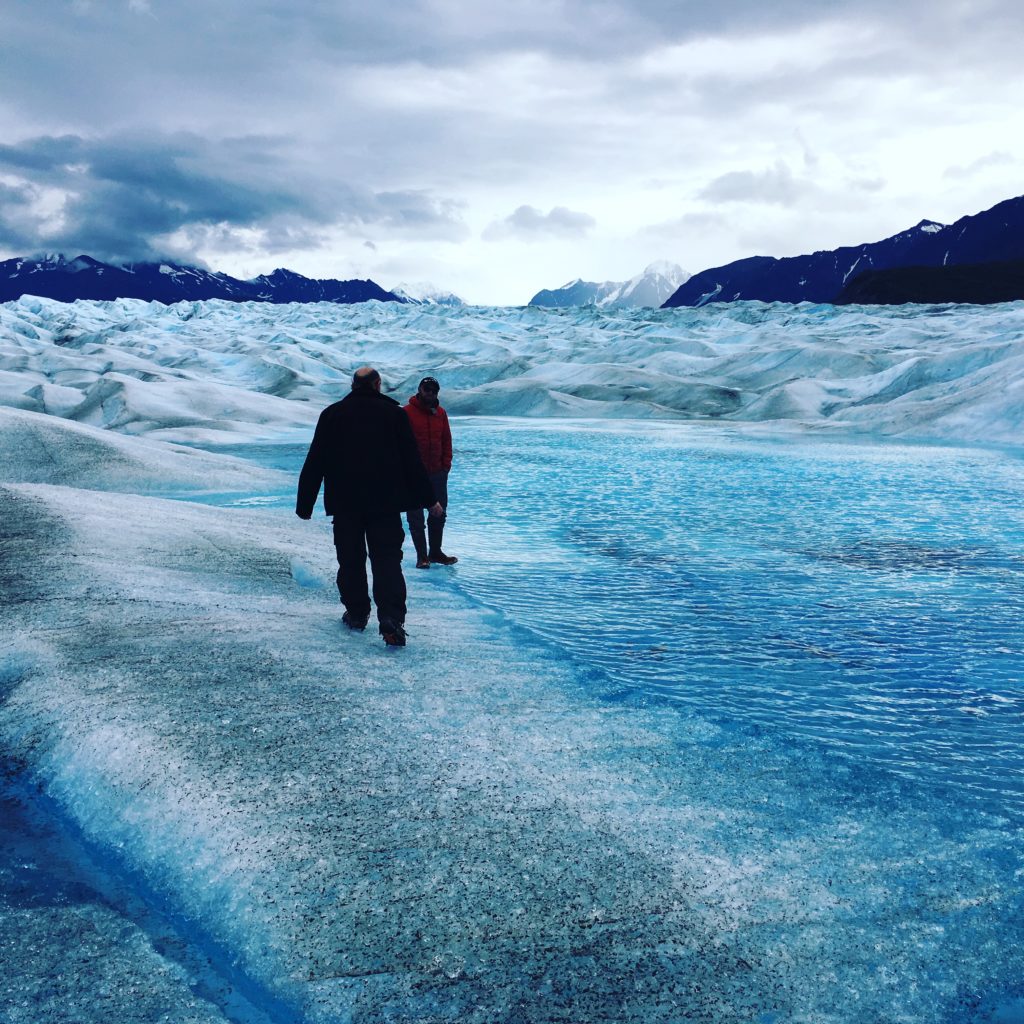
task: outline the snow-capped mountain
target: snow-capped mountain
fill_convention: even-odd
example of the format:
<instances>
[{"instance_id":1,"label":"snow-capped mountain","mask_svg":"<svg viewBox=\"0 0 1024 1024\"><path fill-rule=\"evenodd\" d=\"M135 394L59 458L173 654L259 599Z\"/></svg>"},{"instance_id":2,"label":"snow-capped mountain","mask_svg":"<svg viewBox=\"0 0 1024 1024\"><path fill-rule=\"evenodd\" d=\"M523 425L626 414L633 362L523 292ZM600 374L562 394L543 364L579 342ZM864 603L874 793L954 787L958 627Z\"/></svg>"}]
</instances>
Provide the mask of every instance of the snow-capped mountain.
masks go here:
<instances>
[{"instance_id":1,"label":"snow-capped mountain","mask_svg":"<svg viewBox=\"0 0 1024 1024\"><path fill-rule=\"evenodd\" d=\"M617 285L613 282L596 283L575 279L556 289L544 289L534 295L529 301L529 305L549 307L566 307L588 305L595 305L609 294Z\"/></svg>"},{"instance_id":2,"label":"snow-capped mountain","mask_svg":"<svg viewBox=\"0 0 1024 1024\"><path fill-rule=\"evenodd\" d=\"M17 258L0 262L0 302L13 300L27 294L64 301L134 298L165 303L219 299L231 301L261 301L277 303L325 301L347 303L377 299L381 301L403 301L371 281L316 280L283 269L246 281L201 268L173 263L131 263L120 266L104 263L84 254L69 260L62 254L50 254L37 259Z\"/></svg>"},{"instance_id":3,"label":"snow-capped mountain","mask_svg":"<svg viewBox=\"0 0 1024 1024\"><path fill-rule=\"evenodd\" d=\"M79 299L109 300L119 298L139 298L169 303L185 299L214 297L235 300L254 298L243 282L199 268L163 263L139 263L117 266L101 262L85 254L68 260L63 254L49 254L38 259L18 258L0 262L0 301L8 301L27 294L67 301Z\"/></svg>"},{"instance_id":4,"label":"snow-capped mountain","mask_svg":"<svg viewBox=\"0 0 1024 1024\"><path fill-rule=\"evenodd\" d=\"M391 288L391 293L410 303L418 305L439 305L455 307L465 305L464 300L452 292L444 290L432 284L423 282L413 283L407 283L403 282Z\"/></svg>"},{"instance_id":5,"label":"snow-capped mountain","mask_svg":"<svg viewBox=\"0 0 1024 1024\"><path fill-rule=\"evenodd\" d=\"M647 266L644 271L616 288L597 305L613 307L657 307L691 276L676 264L666 261L656 261Z\"/></svg>"},{"instance_id":6,"label":"snow-capped mountain","mask_svg":"<svg viewBox=\"0 0 1024 1024\"><path fill-rule=\"evenodd\" d=\"M530 305L553 307L565 307L581 305L593 305L603 308L660 307L690 275L677 265L666 261L655 261L639 274L625 282L586 282L578 278L557 289L540 291L530 301Z\"/></svg>"},{"instance_id":7,"label":"snow-capped mountain","mask_svg":"<svg viewBox=\"0 0 1024 1024\"><path fill-rule=\"evenodd\" d=\"M861 273L903 267L938 267L1024 259L1024 196L1001 202L989 210L959 219L950 226L924 219L914 227L881 241L787 258L756 256L700 272L689 279L671 296L664 306L699 306L711 302L746 300L793 302L842 302L841 294Z\"/></svg>"}]
</instances>

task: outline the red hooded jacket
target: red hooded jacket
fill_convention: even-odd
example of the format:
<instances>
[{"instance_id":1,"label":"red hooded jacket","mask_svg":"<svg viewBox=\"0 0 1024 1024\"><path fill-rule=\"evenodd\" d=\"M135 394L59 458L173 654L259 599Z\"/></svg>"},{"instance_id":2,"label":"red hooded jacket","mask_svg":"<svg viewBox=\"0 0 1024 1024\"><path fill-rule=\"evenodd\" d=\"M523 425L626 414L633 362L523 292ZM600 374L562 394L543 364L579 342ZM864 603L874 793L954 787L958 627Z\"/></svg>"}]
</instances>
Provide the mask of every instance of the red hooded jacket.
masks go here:
<instances>
[{"instance_id":1,"label":"red hooded jacket","mask_svg":"<svg viewBox=\"0 0 1024 1024\"><path fill-rule=\"evenodd\" d=\"M450 471L452 460L452 436L446 412L440 405L430 408L423 404L417 395L413 395L408 403L403 407L409 419L417 444L421 459L428 474Z\"/></svg>"}]
</instances>

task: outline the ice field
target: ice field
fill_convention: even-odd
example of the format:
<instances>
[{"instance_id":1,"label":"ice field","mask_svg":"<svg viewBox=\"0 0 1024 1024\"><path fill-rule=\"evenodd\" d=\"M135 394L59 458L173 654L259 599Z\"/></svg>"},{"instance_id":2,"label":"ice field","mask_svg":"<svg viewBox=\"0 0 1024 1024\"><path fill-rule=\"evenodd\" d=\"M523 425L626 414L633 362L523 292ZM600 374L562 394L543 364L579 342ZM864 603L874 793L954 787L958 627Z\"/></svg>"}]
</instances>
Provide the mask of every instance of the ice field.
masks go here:
<instances>
[{"instance_id":1,"label":"ice field","mask_svg":"<svg viewBox=\"0 0 1024 1024\"><path fill-rule=\"evenodd\" d=\"M353 364L370 363L387 371L386 382L404 400L428 366L444 381L446 407L453 414L620 418L680 418L806 427L834 432L1018 444L1024 431L1024 302L979 307L847 307L746 303L666 310L626 310L399 306L392 303L277 305L218 302L161 304L138 301L62 303L29 297L0 306L0 404L130 433L186 442L276 436L315 421L315 411L347 385Z\"/></svg>"},{"instance_id":2,"label":"ice field","mask_svg":"<svg viewBox=\"0 0 1024 1024\"><path fill-rule=\"evenodd\" d=\"M866 310L760 306L657 312L470 310L447 314L380 307L177 307L25 301L0 306L3 639L0 643L0 738L5 778L0 826L0 1017L3 1021L603 1021L1018 1023L1024 1019L1024 474L1020 433L1023 306ZM434 371L456 420L449 532L458 567L408 572L410 647L398 652L340 627L328 522L293 517L294 482L315 417L360 362L374 362L401 398L422 372Z\"/></svg>"}]
</instances>

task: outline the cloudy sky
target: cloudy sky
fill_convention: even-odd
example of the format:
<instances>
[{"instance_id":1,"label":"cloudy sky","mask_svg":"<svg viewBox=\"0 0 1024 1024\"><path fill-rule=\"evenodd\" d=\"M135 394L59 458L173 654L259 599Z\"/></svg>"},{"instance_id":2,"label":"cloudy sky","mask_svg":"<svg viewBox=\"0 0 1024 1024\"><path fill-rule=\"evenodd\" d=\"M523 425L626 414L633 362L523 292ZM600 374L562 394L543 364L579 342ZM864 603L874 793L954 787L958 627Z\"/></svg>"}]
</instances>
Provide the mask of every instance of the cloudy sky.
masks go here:
<instances>
[{"instance_id":1,"label":"cloudy sky","mask_svg":"<svg viewBox=\"0 0 1024 1024\"><path fill-rule=\"evenodd\" d=\"M660 0L392 0L380 4L325 0L5 0L0 5L0 258L52 250L118 260L172 257L247 277L285 266L310 276L436 283L475 303L515 304L573 279L625 280L660 258L693 272L753 254L781 256L880 239L927 218L948 222L1024 192L1024 5L1018 0Z\"/></svg>"}]
</instances>

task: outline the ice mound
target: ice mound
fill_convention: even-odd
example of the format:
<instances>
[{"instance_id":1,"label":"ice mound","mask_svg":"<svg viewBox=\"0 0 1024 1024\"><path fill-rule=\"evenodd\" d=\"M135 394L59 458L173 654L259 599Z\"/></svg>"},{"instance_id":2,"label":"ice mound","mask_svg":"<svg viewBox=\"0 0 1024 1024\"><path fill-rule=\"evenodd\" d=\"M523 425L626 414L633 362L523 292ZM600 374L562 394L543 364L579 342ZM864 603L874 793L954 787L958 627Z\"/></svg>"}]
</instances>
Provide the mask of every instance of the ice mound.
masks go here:
<instances>
[{"instance_id":1,"label":"ice mound","mask_svg":"<svg viewBox=\"0 0 1024 1024\"><path fill-rule=\"evenodd\" d=\"M271 433L311 423L310 409L269 395L251 392L234 386L193 382L146 382L116 373L108 373L85 390L80 403L66 413L69 418L96 426L137 434L146 433L170 440L233 440L247 433Z\"/></svg>"},{"instance_id":2,"label":"ice mound","mask_svg":"<svg viewBox=\"0 0 1024 1024\"><path fill-rule=\"evenodd\" d=\"M199 443L309 431L320 408L344 396L353 369L368 362L381 369L389 393L404 402L426 371L439 377L449 411L469 415L695 419L941 439L1021 442L1024 377L1024 302L987 306L836 307L752 302L694 308L618 310L413 306L390 303L267 305L210 301L164 306L136 301L63 303L28 297L0 306L0 404L74 419L118 431Z\"/></svg>"},{"instance_id":3,"label":"ice mound","mask_svg":"<svg viewBox=\"0 0 1024 1024\"><path fill-rule=\"evenodd\" d=\"M134 438L39 413L0 407L0 433L5 441L0 448L0 480L15 483L46 483L101 490L140 492L229 492L292 485L286 475L263 469L243 460L144 438Z\"/></svg>"}]
</instances>

